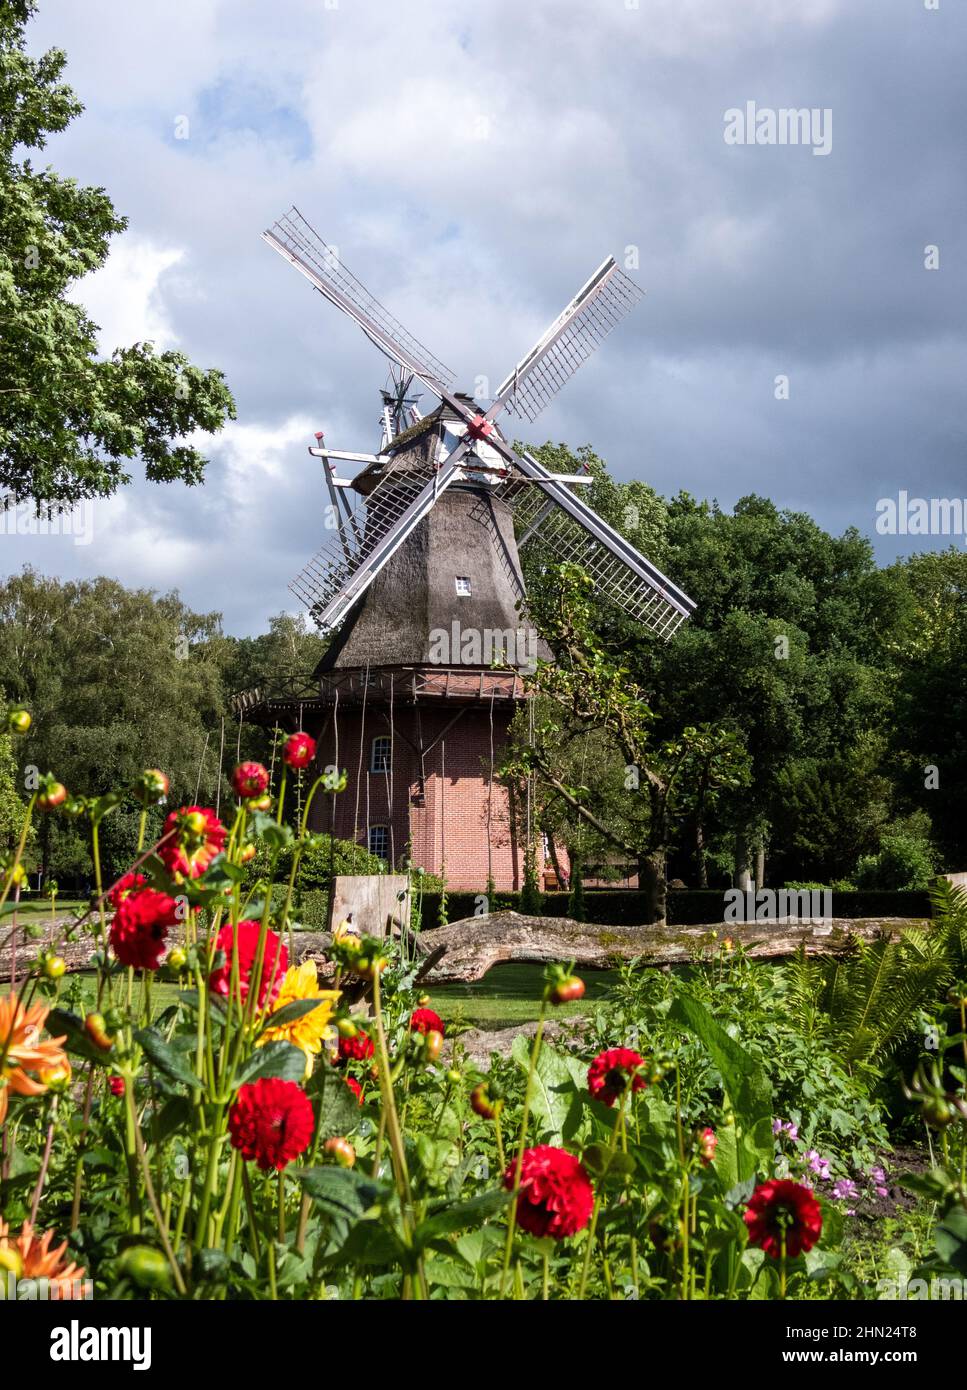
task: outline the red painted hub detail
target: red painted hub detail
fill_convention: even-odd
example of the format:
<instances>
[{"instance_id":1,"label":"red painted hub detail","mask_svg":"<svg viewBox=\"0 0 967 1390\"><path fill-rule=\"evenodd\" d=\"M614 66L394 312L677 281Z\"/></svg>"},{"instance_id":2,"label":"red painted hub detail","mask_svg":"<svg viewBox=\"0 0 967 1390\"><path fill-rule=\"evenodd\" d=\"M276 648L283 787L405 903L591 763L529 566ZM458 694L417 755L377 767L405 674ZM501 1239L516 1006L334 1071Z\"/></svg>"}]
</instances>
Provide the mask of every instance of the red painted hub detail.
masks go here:
<instances>
[{"instance_id":1,"label":"red painted hub detail","mask_svg":"<svg viewBox=\"0 0 967 1390\"><path fill-rule=\"evenodd\" d=\"M467 433L471 439L485 439L494 432L494 424L481 414L477 414L467 425Z\"/></svg>"}]
</instances>

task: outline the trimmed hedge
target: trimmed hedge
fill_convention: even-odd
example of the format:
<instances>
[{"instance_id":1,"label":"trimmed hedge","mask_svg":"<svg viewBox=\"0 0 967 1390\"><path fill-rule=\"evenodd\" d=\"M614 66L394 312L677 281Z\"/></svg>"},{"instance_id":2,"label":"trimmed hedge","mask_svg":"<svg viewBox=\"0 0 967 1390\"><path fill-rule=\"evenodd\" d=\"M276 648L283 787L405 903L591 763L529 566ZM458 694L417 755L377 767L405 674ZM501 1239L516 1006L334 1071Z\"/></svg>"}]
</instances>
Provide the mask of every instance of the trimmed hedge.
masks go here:
<instances>
[{"instance_id":1,"label":"trimmed hedge","mask_svg":"<svg viewBox=\"0 0 967 1390\"><path fill-rule=\"evenodd\" d=\"M832 892L832 908L834 916L859 919L882 917L918 919L931 917L929 894L921 891L852 891ZM604 925L639 925L645 921L645 895L635 889L587 889L585 895L586 921ZM669 925L698 925L725 921L725 889L669 890L667 897L667 920ZM450 892L448 896L447 915L450 922L473 916L484 893ZM562 891L542 894L542 914L551 917L567 917L568 895ZM422 928L430 929L439 925L440 894L424 893L422 901ZM499 893L493 898L492 911L519 910L519 893Z\"/></svg>"}]
</instances>

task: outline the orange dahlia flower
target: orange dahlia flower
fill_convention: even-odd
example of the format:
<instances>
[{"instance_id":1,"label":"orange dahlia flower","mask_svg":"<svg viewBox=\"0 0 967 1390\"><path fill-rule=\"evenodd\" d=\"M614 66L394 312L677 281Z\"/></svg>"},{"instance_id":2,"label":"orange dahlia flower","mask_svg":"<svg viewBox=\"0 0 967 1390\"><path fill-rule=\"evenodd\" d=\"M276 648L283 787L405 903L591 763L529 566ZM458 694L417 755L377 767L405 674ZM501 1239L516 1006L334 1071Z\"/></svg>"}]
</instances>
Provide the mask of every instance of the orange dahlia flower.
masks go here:
<instances>
[{"instance_id":1,"label":"orange dahlia flower","mask_svg":"<svg viewBox=\"0 0 967 1390\"><path fill-rule=\"evenodd\" d=\"M48 1089L43 1076L57 1073L68 1061L62 1046L67 1035L42 1041L40 1036L50 1010L42 1002L36 1002L26 1009L16 995L9 993L0 998L0 1108L0 1125L5 1121L8 1105L8 1089L19 1095L40 1095ZM31 1076L31 1072L40 1074L38 1078Z\"/></svg>"},{"instance_id":2,"label":"orange dahlia flower","mask_svg":"<svg viewBox=\"0 0 967 1390\"><path fill-rule=\"evenodd\" d=\"M51 1249L54 1233L47 1230L39 1240L30 1222L25 1221L19 1236L11 1237L8 1225L0 1218L0 1268L13 1272L17 1279L49 1279L51 1298L66 1300L83 1296L81 1285L85 1277L85 1269L64 1257L67 1246L66 1239Z\"/></svg>"}]
</instances>

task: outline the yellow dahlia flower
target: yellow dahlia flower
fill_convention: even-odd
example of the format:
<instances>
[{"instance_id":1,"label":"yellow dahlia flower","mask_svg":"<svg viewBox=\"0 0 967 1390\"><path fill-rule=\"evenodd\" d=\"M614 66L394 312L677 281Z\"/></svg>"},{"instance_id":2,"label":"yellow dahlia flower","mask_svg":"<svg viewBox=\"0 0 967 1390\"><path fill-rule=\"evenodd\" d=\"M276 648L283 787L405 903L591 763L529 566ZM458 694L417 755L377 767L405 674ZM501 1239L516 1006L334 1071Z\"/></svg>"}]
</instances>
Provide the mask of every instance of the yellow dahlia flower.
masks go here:
<instances>
[{"instance_id":1,"label":"yellow dahlia flower","mask_svg":"<svg viewBox=\"0 0 967 1390\"><path fill-rule=\"evenodd\" d=\"M319 1000L315 1008L288 1022L266 1029L259 1039L259 1045L278 1040L286 1041L302 1049L306 1057L306 1077L311 1074L315 1058L331 1031L330 1022L333 1007L340 995L340 990L319 990L316 964L311 960L287 969L279 993L273 1003L272 1012L277 1013L287 1005L298 1001Z\"/></svg>"}]
</instances>

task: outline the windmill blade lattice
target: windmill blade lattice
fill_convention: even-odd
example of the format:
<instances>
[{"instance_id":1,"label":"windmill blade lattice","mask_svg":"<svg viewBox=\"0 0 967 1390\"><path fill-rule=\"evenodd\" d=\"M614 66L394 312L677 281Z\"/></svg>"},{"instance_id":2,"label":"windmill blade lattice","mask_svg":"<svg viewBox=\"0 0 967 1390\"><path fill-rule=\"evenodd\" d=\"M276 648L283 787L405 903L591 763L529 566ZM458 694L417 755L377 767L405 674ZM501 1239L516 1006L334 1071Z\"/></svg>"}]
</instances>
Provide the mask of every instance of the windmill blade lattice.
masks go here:
<instances>
[{"instance_id":1,"label":"windmill blade lattice","mask_svg":"<svg viewBox=\"0 0 967 1390\"><path fill-rule=\"evenodd\" d=\"M391 468L349 518L333 529L332 537L289 585L290 590L305 603L321 629L334 629L393 554L433 506L438 496L454 480L459 462L457 450L440 471L430 464L419 470L410 462L404 471Z\"/></svg>"},{"instance_id":2,"label":"windmill blade lattice","mask_svg":"<svg viewBox=\"0 0 967 1390\"><path fill-rule=\"evenodd\" d=\"M609 257L497 390L496 401L512 414L533 423L544 408L597 348L600 343L643 297L641 288L619 269L613 258Z\"/></svg>"},{"instance_id":3,"label":"windmill blade lattice","mask_svg":"<svg viewBox=\"0 0 967 1390\"><path fill-rule=\"evenodd\" d=\"M335 251L322 240L294 205L269 229L262 234L264 240L294 265L324 296L354 319L378 347L403 367L415 373L433 390L452 386L455 374L441 362L382 305L345 266Z\"/></svg>"},{"instance_id":4,"label":"windmill blade lattice","mask_svg":"<svg viewBox=\"0 0 967 1390\"><path fill-rule=\"evenodd\" d=\"M506 450L531 481L525 484L515 478L504 487L503 495L514 514L519 548L524 554L529 546L556 563L573 563L582 567L591 579L599 595L618 606L631 617L667 640L694 611L695 603L626 540L592 511L584 502L527 454L522 458Z\"/></svg>"}]
</instances>

